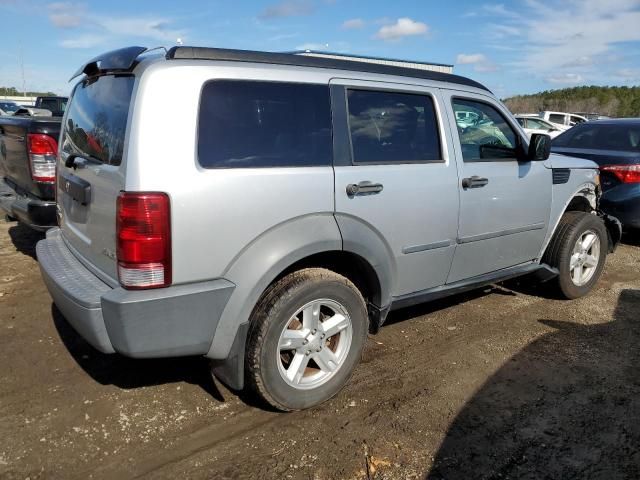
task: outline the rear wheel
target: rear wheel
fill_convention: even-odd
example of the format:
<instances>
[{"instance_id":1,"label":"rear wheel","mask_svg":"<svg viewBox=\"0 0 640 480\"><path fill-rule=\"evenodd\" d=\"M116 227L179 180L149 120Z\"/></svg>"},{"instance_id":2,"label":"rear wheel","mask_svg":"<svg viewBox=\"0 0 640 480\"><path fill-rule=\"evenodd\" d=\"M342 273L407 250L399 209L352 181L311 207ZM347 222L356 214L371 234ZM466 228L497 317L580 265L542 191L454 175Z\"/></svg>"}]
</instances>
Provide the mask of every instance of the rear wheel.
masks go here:
<instances>
[{"instance_id":1,"label":"rear wheel","mask_svg":"<svg viewBox=\"0 0 640 480\"><path fill-rule=\"evenodd\" d=\"M303 409L322 403L336 394L348 380L359 361L368 332L368 318L365 303L359 291L348 279L329 270L315 268L298 271L284 277L269 288L259 302L252 316L247 349L247 384L272 407L286 411Z\"/></svg>"},{"instance_id":2,"label":"rear wheel","mask_svg":"<svg viewBox=\"0 0 640 480\"><path fill-rule=\"evenodd\" d=\"M568 212L563 215L552 239L543 258L543 262L558 269L559 274L556 280L556 285L560 294L566 298L573 299L581 297L590 292L602 274L608 249L608 239L605 225L601 219L595 215L583 212Z\"/></svg>"}]
</instances>

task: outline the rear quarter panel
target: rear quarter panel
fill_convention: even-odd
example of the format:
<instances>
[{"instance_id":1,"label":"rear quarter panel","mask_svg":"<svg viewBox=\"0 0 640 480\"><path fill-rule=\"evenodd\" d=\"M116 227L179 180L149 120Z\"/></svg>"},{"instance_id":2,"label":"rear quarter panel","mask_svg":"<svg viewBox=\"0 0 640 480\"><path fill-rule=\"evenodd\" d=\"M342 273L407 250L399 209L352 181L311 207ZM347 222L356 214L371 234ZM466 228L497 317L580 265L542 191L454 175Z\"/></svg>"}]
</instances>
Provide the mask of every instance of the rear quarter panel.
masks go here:
<instances>
[{"instance_id":1,"label":"rear quarter panel","mask_svg":"<svg viewBox=\"0 0 640 480\"><path fill-rule=\"evenodd\" d=\"M257 67L228 64L223 66L205 62L196 65L173 61L170 65L150 66L141 77L131 128L125 190L161 191L169 194L171 201L173 284L188 283L223 277L235 284L235 289L217 325L209 357L226 358L239 324L247 321L255 304L264 290L282 270L308 255L342 248L340 233L334 217L334 178L332 166L283 168L206 169L200 166L197 157L197 128L201 89L206 81L223 78L328 84L329 78L297 69L280 69L267 65Z\"/></svg>"},{"instance_id":2,"label":"rear quarter panel","mask_svg":"<svg viewBox=\"0 0 640 480\"><path fill-rule=\"evenodd\" d=\"M187 66L176 61L157 69L153 64L141 78L131 127L126 182L126 190L157 191L167 192L171 198L172 218L173 281L177 284L205 280L226 275L234 263L250 245L271 230L294 219L314 214L331 215L334 209L333 188L333 171L331 167L213 169L201 168L197 158L197 128L200 94L205 81L218 78L276 80L321 83L316 76L306 72L288 72L266 66L258 68L249 66L217 66L211 62Z\"/></svg>"}]
</instances>

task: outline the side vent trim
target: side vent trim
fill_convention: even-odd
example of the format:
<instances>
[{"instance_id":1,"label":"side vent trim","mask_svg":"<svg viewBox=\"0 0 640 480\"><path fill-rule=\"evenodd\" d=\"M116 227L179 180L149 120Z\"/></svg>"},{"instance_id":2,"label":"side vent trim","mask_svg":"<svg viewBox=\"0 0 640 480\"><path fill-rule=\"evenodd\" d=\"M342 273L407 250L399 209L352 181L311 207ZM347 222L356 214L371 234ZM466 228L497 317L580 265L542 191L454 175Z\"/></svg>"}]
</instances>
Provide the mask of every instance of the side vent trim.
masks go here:
<instances>
[{"instance_id":1,"label":"side vent trim","mask_svg":"<svg viewBox=\"0 0 640 480\"><path fill-rule=\"evenodd\" d=\"M571 170L567 168L552 168L552 174L553 184L567 184L570 178Z\"/></svg>"}]
</instances>

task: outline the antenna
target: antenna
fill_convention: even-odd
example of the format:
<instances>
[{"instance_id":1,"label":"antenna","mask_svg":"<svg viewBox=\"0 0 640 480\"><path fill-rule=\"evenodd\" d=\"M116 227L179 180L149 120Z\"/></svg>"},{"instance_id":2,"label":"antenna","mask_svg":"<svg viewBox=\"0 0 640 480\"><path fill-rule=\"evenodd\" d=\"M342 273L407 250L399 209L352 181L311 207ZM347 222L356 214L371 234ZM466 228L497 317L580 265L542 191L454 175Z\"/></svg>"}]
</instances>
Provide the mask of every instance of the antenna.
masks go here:
<instances>
[{"instance_id":1,"label":"antenna","mask_svg":"<svg viewBox=\"0 0 640 480\"><path fill-rule=\"evenodd\" d=\"M25 76L24 63L23 50L21 45L20 44L19 53L19 57L21 70L22 80L22 88L23 96L26 97L26 81Z\"/></svg>"}]
</instances>

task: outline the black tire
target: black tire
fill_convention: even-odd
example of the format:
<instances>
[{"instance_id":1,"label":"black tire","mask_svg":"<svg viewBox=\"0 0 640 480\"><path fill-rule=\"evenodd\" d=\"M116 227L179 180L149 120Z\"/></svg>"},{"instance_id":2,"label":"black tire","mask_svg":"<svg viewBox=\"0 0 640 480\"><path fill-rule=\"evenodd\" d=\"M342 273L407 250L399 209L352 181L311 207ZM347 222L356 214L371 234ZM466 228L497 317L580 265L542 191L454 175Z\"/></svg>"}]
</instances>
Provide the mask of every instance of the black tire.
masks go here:
<instances>
[{"instance_id":1,"label":"black tire","mask_svg":"<svg viewBox=\"0 0 640 480\"><path fill-rule=\"evenodd\" d=\"M565 213L560 220L555 233L541 261L559 270L559 276L550 284L555 285L559 294L566 299L575 299L587 295L598 281L603 271L608 250L608 237L606 227L603 221L597 215L578 211L571 211ZM574 247L581 236L590 231L596 234L600 242L600 250L597 265L590 279L582 285L578 285L572 280L570 264Z\"/></svg>"},{"instance_id":2,"label":"black tire","mask_svg":"<svg viewBox=\"0 0 640 480\"><path fill-rule=\"evenodd\" d=\"M274 408L283 411L299 410L315 406L329 399L339 392L349 379L360 359L367 336L368 328L368 318L366 305L362 296L353 283L346 278L329 270L317 268L311 268L294 272L284 277L269 287L259 301L252 314L246 352L246 386ZM351 321L351 343L338 369L322 384L314 388L302 390L295 387L286 382L280 370L281 355L279 347L280 336L298 310L304 306L319 299L326 299L337 302L344 307Z\"/></svg>"}]
</instances>

